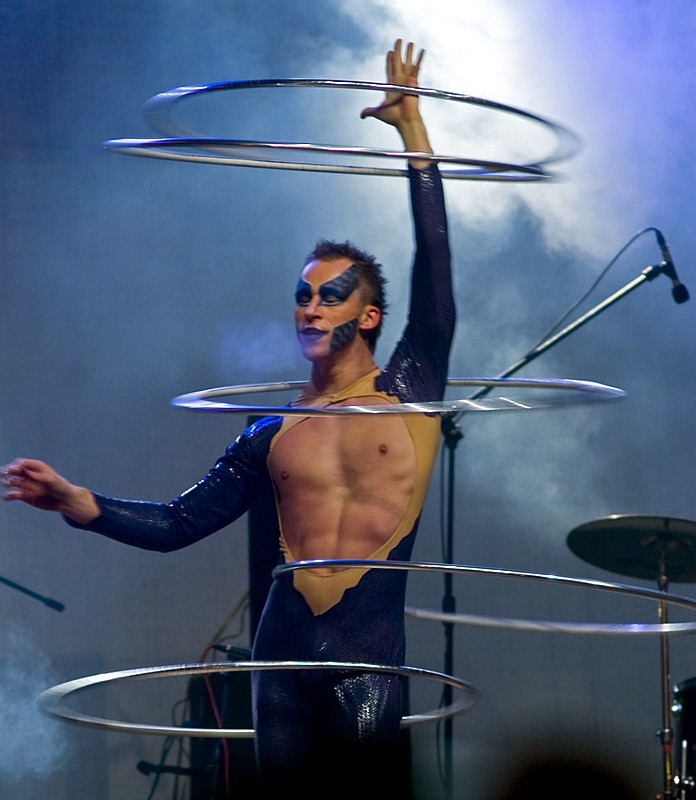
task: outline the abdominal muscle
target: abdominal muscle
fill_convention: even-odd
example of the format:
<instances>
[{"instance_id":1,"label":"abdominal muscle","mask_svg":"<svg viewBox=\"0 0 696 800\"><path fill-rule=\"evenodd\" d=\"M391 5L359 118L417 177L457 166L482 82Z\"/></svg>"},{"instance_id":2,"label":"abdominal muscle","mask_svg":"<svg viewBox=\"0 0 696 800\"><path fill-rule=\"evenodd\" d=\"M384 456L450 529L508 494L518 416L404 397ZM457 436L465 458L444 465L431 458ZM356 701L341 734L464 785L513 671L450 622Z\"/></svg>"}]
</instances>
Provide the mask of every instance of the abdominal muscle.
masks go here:
<instances>
[{"instance_id":1,"label":"abdominal muscle","mask_svg":"<svg viewBox=\"0 0 696 800\"><path fill-rule=\"evenodd\" d=\"M416 460L412 439L401 416L389 414L375 415L358 414L342 417L329 416L301 418L277 439L268 461L277 497L281 530L287 548L295 560L336 559L367 559L388 540L399 526L414 491L416 475ZM361 398L343 402L352 405L360 402ZM315 571L326 575L333 570L325 569ZM368 400L374 404L376 397Z\"/></svg>"}]
</instances>

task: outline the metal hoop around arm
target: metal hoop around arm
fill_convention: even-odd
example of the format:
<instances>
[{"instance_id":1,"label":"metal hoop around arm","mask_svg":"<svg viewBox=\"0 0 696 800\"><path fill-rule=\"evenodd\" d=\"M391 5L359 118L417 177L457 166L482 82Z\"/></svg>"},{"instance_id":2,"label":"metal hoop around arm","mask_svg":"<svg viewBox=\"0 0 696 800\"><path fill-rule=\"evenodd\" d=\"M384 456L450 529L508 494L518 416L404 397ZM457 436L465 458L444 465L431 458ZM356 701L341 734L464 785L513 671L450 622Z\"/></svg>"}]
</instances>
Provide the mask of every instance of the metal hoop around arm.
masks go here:
<instances>
[{"instance_id":1,"label":"metal hoop around arm","mask_svg":"<svg viewBox=\"0 0 696 800\"><path fill-rule=\"evenodd\" d=\"M406 167L372 167L340 163L293 162L284 157L255 159L246 152L252 149L285 154L291 152L322 153L337 157L366 157L404 160L409 157L461 165L453 169L441 169L442 178L515 182L544 180L552 177L546 166L569 158L579 149L580 141L576 135L558 123L515 107L473 96L424 87L409 87L398 84L324 79L272 79L268 80L233 81L178 87L151 97L145 105L144 118L157 131L165 134L166 139L108 139L104 144L107 149L120 153L165 159L238 166L390 176L407 175ZM542 126L556 136L556 148L544 158L521 164L476 159L455 155L394 152L386 150L306 143L274 142L204 137L186 128L173 118L174 108L186 98L230 90L297 87L360 90L398 91L477 106L488 109L508 113Z\"/></svg>"}]
</instances>

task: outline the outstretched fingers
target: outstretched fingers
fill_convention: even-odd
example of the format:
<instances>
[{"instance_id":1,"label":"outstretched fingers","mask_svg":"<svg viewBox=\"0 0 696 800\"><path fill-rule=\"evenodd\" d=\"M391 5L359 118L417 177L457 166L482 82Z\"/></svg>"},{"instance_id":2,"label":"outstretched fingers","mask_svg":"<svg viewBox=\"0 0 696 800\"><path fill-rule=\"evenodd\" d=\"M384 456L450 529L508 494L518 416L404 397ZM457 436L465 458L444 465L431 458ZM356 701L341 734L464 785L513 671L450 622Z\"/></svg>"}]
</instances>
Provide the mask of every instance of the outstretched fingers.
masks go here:
<instances>
[{"instance_id":1,"label":"outstretched fingers","mask_svg":"<svg viewBox=\"0 0 696 800\"><path fill-rule=\"evenodd\" d=\"M401 38L395 40L393 48L388 51L386 58L386 80L388 84L393 85L412 87L417 87L419 73L425 51L420 49L414 59L415 49L413 42L408 42L405 47ZM393 125L398 125L401 119L415 114L414 110L402 111L396 107L402 105L405 97L413 98L414 103L418 98L406 91L388 90L381 104L377 106L365 108L361 113L360 118L375 117Z\"/></svg>"},{"instance_id":2,"label":"outstretched fingers","mask_svg":"<svg viewBox=\"0 0 696 800\"><path fill-rule=\"evenodd\" d=\"M388 53L387 60L387 75L390 83L404 83L403 78L417 79L422 61L425 54L425 49L420 49L414 61L415 46L413 42L408 42L405 49L405 53L402 55L403 40L397 39L394 44L394 48ZM411 80L407 83L411 86Z\"/></svg>"}]
</instances>

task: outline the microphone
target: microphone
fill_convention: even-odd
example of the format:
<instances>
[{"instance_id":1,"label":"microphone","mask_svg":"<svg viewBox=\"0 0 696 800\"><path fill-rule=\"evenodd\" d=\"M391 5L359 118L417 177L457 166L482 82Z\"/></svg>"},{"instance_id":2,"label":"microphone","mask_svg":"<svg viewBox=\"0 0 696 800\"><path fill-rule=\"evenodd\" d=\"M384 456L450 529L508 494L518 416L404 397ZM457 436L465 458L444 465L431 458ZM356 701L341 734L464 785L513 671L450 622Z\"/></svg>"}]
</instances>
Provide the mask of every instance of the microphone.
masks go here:
<instances>
[{"instance_id":1,"label":"microphone","mask_svg":"<svg viewBox=\"0 0 696 800\"><path fill-rule=\"evenodd\" d=\"M686 287L679 279L669 250L663 235L659 230L655 229L657 241L662 253L662 258L661 271L671 279L673 284L672 293L673 298L676 303L681 303L686 302L689 298L689 293Z\"/></svg>"}]
</instances>

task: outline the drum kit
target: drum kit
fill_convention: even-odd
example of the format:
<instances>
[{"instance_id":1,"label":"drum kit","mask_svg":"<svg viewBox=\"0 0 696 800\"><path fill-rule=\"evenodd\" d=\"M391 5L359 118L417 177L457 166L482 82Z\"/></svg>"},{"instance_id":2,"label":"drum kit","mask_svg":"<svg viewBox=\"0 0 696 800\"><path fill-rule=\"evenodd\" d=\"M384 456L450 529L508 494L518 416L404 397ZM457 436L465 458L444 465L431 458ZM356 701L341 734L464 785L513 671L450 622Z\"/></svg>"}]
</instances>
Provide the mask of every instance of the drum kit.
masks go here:
<instances>
[{"instance_id":1,"label":"drum kit","mask_svg":"<svg viewBox=\"0 0 696 800\"><path fill-rule=\"evenodd\" d=\"M696 583L696 522L666 517L630 515L613 515L585 523L570 531L567 537L567 545L573 553L588 563L619 574L647 580L656 580L659 591L667 593L671 582ZM660 800L696 800L696 720L694 704L696 697L696 677L689 678L672 689L669 659L669 638L667 634L660 634L661 663L662 727L659 732L663 756L663 789ZM661 624L667 624L667 602L658 602L658 617ZM673 718L677 725L676 738L672 724Z\"/></svg>"}]
</instances>

